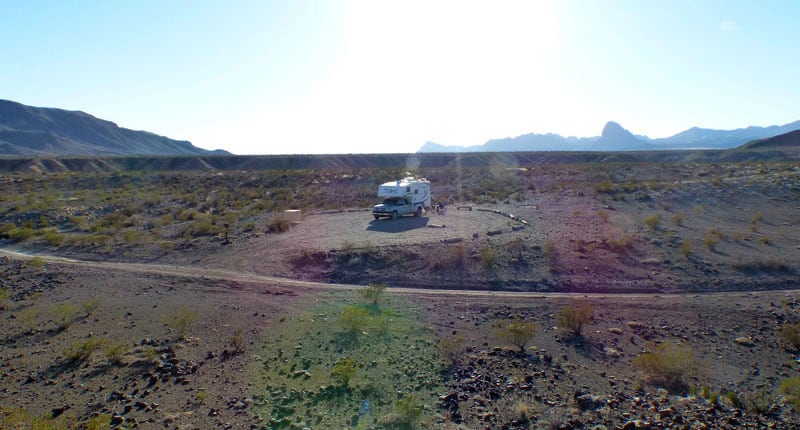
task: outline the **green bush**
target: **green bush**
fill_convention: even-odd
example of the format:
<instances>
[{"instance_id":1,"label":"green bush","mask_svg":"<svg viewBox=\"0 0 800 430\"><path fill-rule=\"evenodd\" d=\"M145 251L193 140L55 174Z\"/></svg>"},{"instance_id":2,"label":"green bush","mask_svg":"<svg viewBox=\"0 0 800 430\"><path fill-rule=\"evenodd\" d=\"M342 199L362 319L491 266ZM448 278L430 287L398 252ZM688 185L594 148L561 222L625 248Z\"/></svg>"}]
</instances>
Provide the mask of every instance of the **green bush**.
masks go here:
<instances>
[{"instance_id":1,"label":"green bush","mask_svg":"<svg viewBox=\"0 0 800 430\"><path fill-rule=\"evenodd\" d=\"M357 366L355 361L353 358L347 357L339 360L334 366L331 371L331 377L343 387L348 387L350 382L357 370Z\"/></svg>"},{"instance_id":2,"label":"green bush","mask_svg":"<svg viewBox=\"0 0 800 430\"><path fill-rule=\"evenodd\" d=\"M592 321L593 317L594 308L591 304L585 303L583 304L574 304L568 305L560 309L556 316L556 319L559 327L569 331L576 336L580 336L584 325Z\"/></svg>"},{"instance_id":3,"label":"green bush","mask_svg":"<svg viewBox=\"0 0 800 430\"><path fill-rule=\"evenodd\" d=\"M351 334L357 334L363 331L366 327L369 321L369 311L358 305L348 305L343 311L339 318L339 323L341 327Z\"/></svg>"},{"instance_id":4,"label":"green bush","mask_svg":"<svg viewBox=\"0 0 800 430\"><path fill-rule=\"evenodd\" d=\"M186 308L180 308L172 316L165 316L161 319L167 326L178 334L181 338L185 338L191 327L198 319L198 313L192 309Z\"/></svg>"},{"instance_id":5,"label":"green bush","mask_svg":"<svg viewBox=\"0 0 800 430\"><path fill-rule=\"evenodd\" d=\"M665 342L633 359L634 366L641 370L647 379L651 382L671 390L682 390L686 388L685 378L694 375L698 367L697 360L694 353L689 347L669 342Z\"/></svg>"},{"instance_id":6,"label":"green bush","mask_svg":"<svg viewBox=\"0 0 800 430\"><path fill-rule=\"evenodd\" d=\"M113 364L119 365L124 363L124 357L130 352L130 348L123 342L108 342L105 347L105 356L108 361Z\"/></svg>"},{"instance_id":7,"label":"green bush","mask_svg":"<svg viewBox=\"0 0 800 430\"><path fill-rule=\"evenodd\" d=\"M520 352L524 352L527 344L531 341L538 331L539 328L537 324L532 322L526 322L518 316L514 318L498 321L494 326L495 335L501 340L506 341L519 348Z\"/></svg>"}]
</instances>

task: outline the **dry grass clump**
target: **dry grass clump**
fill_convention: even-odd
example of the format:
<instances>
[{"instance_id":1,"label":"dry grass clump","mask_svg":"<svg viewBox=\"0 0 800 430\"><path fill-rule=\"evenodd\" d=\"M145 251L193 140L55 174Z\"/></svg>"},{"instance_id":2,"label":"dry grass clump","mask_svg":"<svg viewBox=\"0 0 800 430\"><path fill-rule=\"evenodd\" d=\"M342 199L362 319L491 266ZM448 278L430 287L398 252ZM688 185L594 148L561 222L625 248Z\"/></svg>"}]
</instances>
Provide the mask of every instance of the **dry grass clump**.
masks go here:
<instances>
[{"instance_id":1,"label":"dry grass clump","mask_svg":"<svg viewBox=\"0 0 800 430\"><path fill-rule=\"evenodd\" d=\"M780 387L780 391L785 395L788 401L792 406L796 413L800 413L800 377L793 377L787 379L783 381Z\"/></svg>"},{"instance_id":2,"label":"dry grass clump","mask_svg":"<svg viewBox=\"0 0 800 430\"><path fill-rule=\"evenodd\" d=\"M64 355L67 361L72 362L83 362L89 359L95 351L101 347L106 341L105 339L92 335L86 341L75 344L64 350Z\"/></svg>"},{"instance_id":3,"label":"dry grass clump","mask_svg":"<svg viewBox=\"0 0 800 430\"><path fill-rule=\"evenodd\" d=\"M70 303L62 303L52 306L51 312L53 319L61 330L67 329L78 317L80 313L79 309L74 305Z\"/></svg>"},{"instance_id":4,"label":"dry grass clump","mask_svg":"<svg viewBox=\"0 0 800 430\"><path fill-rule=\"evenodd\" d=\"M465 346L465 340L463 336L459 336L453 335L440 339L438 346L442 355L452 363L456 363L464 352Z\"/></svg>"},{"instance_id":5,"label":"dry grass clump","mask_svg":"<svg viewBox=\"0 0 800 430\"><path fill-rule=\"evenodd\" d=\"M647 380L670 390L682 390L686 388L686 379L694 374L698 368L698 363L694 353L688 346L665 342L640 355L633 360L633 365L643 372Z\"/></svg>"},{"instance_id":6,"label":"dry grass clump","mask_svg":"<svg viewBox=\"0 0 800 430\"><path fill-rule=\"evenodd\" d=\"M187 308L180 308L173 315L167 316L166 315L162 317L162 321L172 330L176 332L181 338L185 338L191 327L197 320L199 316L197 311Z\"/></svg>"},{"instance_id":7,"label":"dry grass clump","mask_svg":"<svg viewBox=\"0 0 800 430\"><path fill-rule=\"evenodd\" d=\"M280 233L288 231L290 229L291 225L285 218L281 217L275 217L271 218L267 224L267 233Z\"/></svg>"},{"instance_id":8,"label":"dry grass clump","mask_svg":"<svg viewBox=\"0 0 800 430\"><path fill-rule=\"evenodd\" d=\"M655 230L658 226L661 220L661 214L652 214L644 218L644 222L646 226L653 230Z\"/></svg>"},{"instance_id":9,"label":"dry grass clump","mask_svg":"<svg viewBox=\"0 0 800 430\"><path fill-rule=\"evenodd\" d=\"M795 323L785 323L781 325L778 329L778 334L781 340L785 346L795 351L800 351L800 322Z\"/></svg>"},{"instance_id":10,"label":"dry grass clump","mask_svg":"<svg viewBox=\"0 0 800 430\"><path fill-rule=\"evenodd\" d=\"M692 249L692 241L688 239L686 239L682 241L681 246L681 252L687 259L691 255Z\"/></svg>"}]
</instances>

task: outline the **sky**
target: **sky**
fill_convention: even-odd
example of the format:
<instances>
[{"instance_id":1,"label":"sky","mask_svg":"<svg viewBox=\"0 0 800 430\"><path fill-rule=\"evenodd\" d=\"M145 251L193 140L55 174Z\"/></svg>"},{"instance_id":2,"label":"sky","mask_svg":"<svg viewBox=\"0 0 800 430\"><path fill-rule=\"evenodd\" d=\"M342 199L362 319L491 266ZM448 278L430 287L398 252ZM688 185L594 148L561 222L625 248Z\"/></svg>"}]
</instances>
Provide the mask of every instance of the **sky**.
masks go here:
<instances>
[{"instance_id":1,"label":"sky","mask_svg":"<svg viewBox=\"0 0 800 430\"><path fill-rule=\"evenodd\" d=\"M800 25L800 2L793 0L595 0L520 1L242 0L214 1L113 0L0 0L0 98L35 106L80 110L130 129L151 131L207 149L224 149L236 154L414 153L427 141L448 145L473 146L494 139L533 133L555 133L565 136L598 136L607 121L616 121L631 132L655 138L669 136L694 126L721 129L785 124L800 119Z\"/></svg>"}]
</instances>

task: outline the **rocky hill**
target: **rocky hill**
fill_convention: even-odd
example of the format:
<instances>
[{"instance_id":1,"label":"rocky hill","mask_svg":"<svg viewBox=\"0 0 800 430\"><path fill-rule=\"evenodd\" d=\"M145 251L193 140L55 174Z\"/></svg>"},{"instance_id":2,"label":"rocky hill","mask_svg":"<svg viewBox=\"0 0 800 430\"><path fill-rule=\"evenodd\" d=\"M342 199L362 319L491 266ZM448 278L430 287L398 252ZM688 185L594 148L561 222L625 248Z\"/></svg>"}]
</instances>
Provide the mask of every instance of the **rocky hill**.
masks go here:
<instances>
[{"instance_id":1,"label":"rocky hill","mask_svg":"<svg viewBox=\"0 0 800 430\"><path fill-rule=\"evenodd\" d=\"M100 119L80 111L70 111L61 109L34 107L7 100L0 100L0 156L108 156L131 155L193 155L228 154L224 151L210 151L193 146L190 142L175 140L146 131L139 131L123 128L110 121Z\"/></svg>"},{"instance_id":2,"label":"rocky hill","mask_svg":"<svg viewBox=\"0 0 800 430\"><path fill-rule=\"evenodd\" d=\"M470 146L453 146L441 145L434 142L426 142L418 152L509 152L532 151L622 151L641 150L645 151L660 150L725 149L733 149L757 139L769 138L800 129L800 120L780 126L759 127L753 126L732 130L718 130L693 127L670 137L654 139L640 135L635 135L615 122L609 121L604 127L600 137L563 137L553 133L543 134L531 133L514 137L490 140L482 145Z\"/></svg>"}]
</instances>

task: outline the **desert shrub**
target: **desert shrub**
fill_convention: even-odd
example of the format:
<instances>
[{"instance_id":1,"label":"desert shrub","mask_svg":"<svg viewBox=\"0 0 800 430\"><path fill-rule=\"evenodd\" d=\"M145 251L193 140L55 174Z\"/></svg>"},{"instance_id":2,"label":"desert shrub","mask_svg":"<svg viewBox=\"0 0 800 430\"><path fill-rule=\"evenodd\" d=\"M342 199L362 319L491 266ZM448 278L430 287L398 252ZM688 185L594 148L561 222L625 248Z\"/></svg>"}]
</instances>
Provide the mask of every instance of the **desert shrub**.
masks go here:
<instances>
[{"instance_id":1,"label":"desert shrub","mask_svg":"<svg viewBox=\"0 0 800 430\"><path fill-rule=\"evenodd\" d=\"M267 224L267 233L280 233L288 231L292 225L284 218L279 216L280 217L274 217L269 220Z\"/></svg>"},{"instance_id":2,"label":"desert shrub","mask_svg":"<svg viewBox=\"0 0 800 430\"><path fill-rule=\"evenodd\" d=\"M630 235L626 234L622 234L619 236L614 238L610 238L604 239L604 241L611 251L616 253L620 253L624 251L628 248L632 246L633 239Z\"/></svg>"},{"instance_id":3,"label":"desert shrub","mask_svg":"<svg viewBox=\"0 0 800 430\"><path fill-rule=\"evenodd\" d=\"M496 260L496 253L492 247L488 245L486 245L480 249L479 253L482 266L486 269L490 269L495 266Z\"/></svg>"},{"instance_id":4,"label":"desert shrub","mask_svg":"<svg viewBox=\"0 0 800 430\"><path fill-rule=\"evenodd\" d=\"M783 344L787 347L795 351L800 351L800 322L795 323L782 323L778 329L778 334Z\"/></svg>"},{"instance_id":5,"label":"desert shrub","mask_svg":"<svg viewBox=\"0 0 800 430\"><path fill-rule=\"evenodd\" d=\"M770 245L770 239L766 236L762 236L758 238L758 242L763 245L766 246Z\"/></svg>"},{"instance_id":6,"label":"desert shrub","mask_svg":"<svg viewBox=\"0 0 800 430\"><path fill-rule=\"evenodd\" d=\"M685 216L681 213L676 213L671 216L672 223L673 222L676 226L680 226L682 225L685 218Z\"/></svg>"},{"instance_id":7,"label":"desert shrub","mask_svg":"<svg viewBox=\"0 0 800 430\"><path fill-rule=\"evenodd\" d=\"M45 268L46 264L42 258L38 256L36 256L27 261L26 266L32 269L36 270Z\"/></svg>"},{"instance_id":8,"label":"desert shrub","mask_svg":"<svg viewBox=\"0 0 800 430\"><path fill-rule=\"evenodd\" d=\"M47 229L43 231L43 237L49 244L53 246L57 246L62 243L64 239L64 235L59 233L56 229Z\"/></svg>"},{"instance_id":9,"label":"desert shrub","mask_svg":"<svg viewBox=\"0 0 800 430\"><path fill-rule=\"evenodd\" d=\"M88 299L83 302L83 309L87 317L91 316L99 307L101 303L101 299L98 297L95 297Z\"/></svg>"},{"instance_id":10,"label":"desert shrub","mask_svg":"<svg viewBox=\"0 0 800 430\"><path fill-rule=\"evenodd\" d=\"M405 430L416 429L419 421L422 415L423 408L419 403L419 399L414 395L408 395L397 401L395 405L395 411L384 416L379 420L379 424L384 428L390 429Z\"/></svg>"},{"instance_id":11,"label":"desert shrub","mask_svg":"<svg viewBox=\"0 0 800 430\"><path fill-rule=\"evenodd\" d=\"M5 310L9 303L11 294L8 288L4 288L0 285L0 310Z\"/></svg>"},{"instance_id":12,"label":"desert shrub","mask_svg":"<svg viewBox=\"0 0 800 430\"><path fill-rule=\"evenodd\" d=\"M658 223L659 224L661 219L661 215L659 214L652 214L644 218L644 223L650 228L654 230L658 227Z\"/></svg>"},{"instance_id":13,"label":"desert shrub","mask_svg":"<svg viewBox=\"0 0 800 430\"><path fill-rule=\"evenodd\" d=\"M72 362L82 362L88 360L94 352L102 346L105 340L102 338L92 335L86 340L75 345L72 345L64 350L63 354L67 361Z\"/></svg>"},{"instance_id":14,"label":"desert shrub","mask_svg":"<svg viewBox=\"0 0 800 430\"><path fill-rule=\"evenodd\" d=\"M108 342L105 346L105 356L108 361L113 364L119 365L124 363L124 357L130 352L130 348L123 342Z\"/></svg>"},{"instance_id":15,"label":"desert shrub","mask_svg":"<svg viewBox=\"0 0 800 430\"><path fill-rule=\"evenodd\" d=\"M195 398L196 402L202 404L204 403L208 396L208 392L206 390L202 389L196 393Z\"/></svg>"},{"instance_id":16,"label":"desert shrub","mask_svg":"<svg viewBox=\"0 0 800 430\"><path fill-rule=\"evenodd\" d=\"M109 414L100 414L91 418L85 422L85 426L86 430L104 430L110 428L112 416Z\"/></svg>"},{"instance_id":17,"label":"desert shrub","mask_svg":"<svg viewBox=\"0 0 800 430\"><path fill-rule=\"evenodd\" d=\"M576 336L580 336L584 325L592 321L594 309L592 305L587 303L582 304L574 304L568 305L560 309L556 316L556 319L559 327L569 331Z\"/></svg>"},{"instance_id":18,"label":"desert shrub","mask_svg":"<svg viewBox=\"0 0 800 430\"><path fill-rule=\"evenodd\" d=\"M520 400L515 403L513 409L513 416L515 420L521 423L526 423L530 421L533 416L533 411L531 407L527 402Z\"/></svg>"},{"instance_id":19,"label":"desert shrub","mask_svg":"<svg viewBox=\"0 0 800 430\"><path fill-rule=\"evenodd\" d=\"M54 320L61 330L67 329L79 315L80 313L79 309L74 305L70 303L62 303L54 305L50 310Z\"/></svg>"},{"instance_id":20,"label":"desert shrub","mask_svg":"<svg viewBox=\"0 0 800 430\"><path fill-rule=\"evenodd\" d=\"M605 222L607 222L608 221L610 216L608 211L604 210L598 210L597 214L599 218Z\"/></svg>"},{"instance_id":21,"label":"desert shrub","mask_svg":"<svg viewBox=\"0 0 800 430\"><path fill-rule=\"evenodd\" d=\"M234 353L241 353L245 351L245 340L242 329L235 330L228 343Z\"/></svg>"},{"instance_id":22,"label":"desert shrub","mask_svg":"<svg viewBox=\"0 0 800 430\"><path fill-rule=\"evenodd\" d=\"M366 287L362 288L357 291L360 296L374 305L378 305L378 304L384 293L387 287L387 284L381 284L371 283Z\"/></svg>"},{"instance_id":23,"label":"desert shrub","mask_svg":"<svg viewBox=\"0 0 800 430\"><path fill-rule=\"evenodd\" d=\"M463 353L465 346L465 340L463 336L457 336L453 335L440 339L438 347L443 356L452 363L456 363Z\"/></svg>"},{"instance_id":24,"label":"desert shrub","mask_svg":"<svg viewBox=\"0 0 800 430\"><path fill-rule=\"evenodd\" d=\"M502 340L510 343L520 349L520 352L524 352L526 346L533 338L536 334L539 328L536 323L524 321L521 317L517 316L512 319L501 320L495 323L494 328L495 335Z\"/></svg>"},{"instance_id":25,"label":"desert shrub","mask_svg":"<svg viewBox=\"0 0 800 430\"><path fill-rule=\"evenodd\" d=\"M750 393L746 393L742 396L741 401L742 407L752 413L760 415L767 416L772 413L776 405L776 396L771 392L766 384L762 389Z\"/></svg>"},{"instance_id":26,"label":"desert shrub","mask_svg":"<svg viewBox=\"0 0 800 430\"><path fill-rule=\"evenodd\" d=\"M173 315L167 316L166 315L162 317L162 321L172 330L176 332L181 338L185 338L190 328L198 320L198 313L192 309L186 308L180 308Z\"/></svg>"},{"instance_id":27,"label":"desert shrub","mask_svg":"<svg viewBox=\"0 0 800 430\"><path fill-rule=\"evenodd\" d=\"M705 233L703 242L705 246L710 250L714 250L716 246L720 241L722 237L718 231L711 229Z\"/></svg>"},{"instance_id":28,"label":"desert shrub","mask_svg":"<svg viewBox=\"0 0 800 430\"><path fill-rule=\"evenodd\" d=\"M769 259L744 262L742 261L737 261L731 264L732 268L739 271L747 273L760 272L780 273L789 271L789 266L785 261L773 258Z\"/></svg>"},{"instance_id":29,"label":"desert shrub","mask_svg":"<svg viewBox=\"0 0 800 430\"><path fill-rule=\"evenodd\" d=\"M338 360L331 371L331 377L342 386L347 387L358 369L354 358L349 357Z\"/></svg>"},{"instance_id":30,"label":"desert shrub","mask_svg":"<svg viewBox=\"0 0 800 430\"><path fill-rule=\"evenodd\" d=\"M594 184L593 188L595 192L600 193L611 194L616 192L617 190L613 183L609 180L605 180Z\"/></svg>"},{"instance_id":31,"label":"desert shrub","mask_svg":"<svg viewBox=\"0 0 800 430\"><path fill-rule=\"evenodd\" d=\"M545 243L542 249L543 251L544 256L551 258L555 256L557 249L555 241L550 240Z\"/></svg>"},{"instance_id":32,"label":"desert shrub","mask_svg":"<svg viewBox=\"0 0 800 430\"><path fill-rule=\"evenodd\" d=\"M692 244L691 240L687 239L686 239L682 241L681 246L681 252L687 259L691 255L692 249Z\"/></svg>"},{"instance_id":33,"label":"desert shrub","mask_svg":"<svg viewBox=\"0 0 800 430\"><path fill-rule=\"evenodd\" d=\"M649 381L655 384L661 385L670 390L681 390L685 388L685 378L693 375L697 370L697 360L693 352L689 347L668 342L665 342L633 359L634 366L641 370Z\"/></svg>"},{"instance_id":34,"label":"desert shrub","mask_svg":"<svg viewBox=\"0 0 800 430\"><path fill-rule=\"evenodd\" d=\"M47 430L58 430L74 428L78 428L75 418L64 414L56 418L52 417L50 413L40 416L33 415L21 407L10 407L0 406L0 428L5 429L24 429Z\"/></svg>"},{"instance_id":35,"label":"desert shrub","mask_svg":"<svg viewBox=\"0 0 800 430\"><path fill-rule=\"evenodd\" d=\"M363 331L369 322L369 312L361 306L355 305L348 305L343 311L339 318L339 323L341 327L351 334L357 334Z\"/></svg>"},{"instance_id":36,"label":"desert shrub","mask_svg":"<svg viewBox=\"0 0 800 430\"><path fill-rule=\"evenodd\" d=\"M785 395L787 400L792 406L796 413L800 413L800 377L794 377L784 380L781 384L780 389L781 393Z\"/></svg>"}]
</instances>

